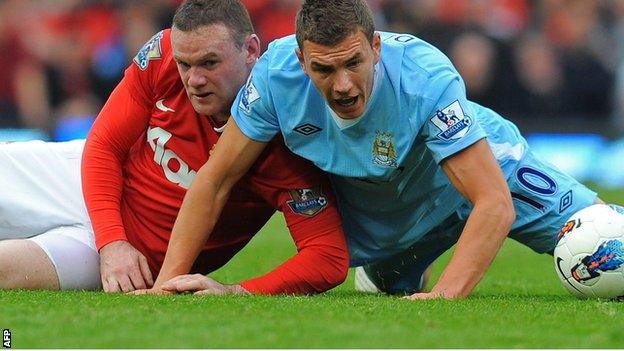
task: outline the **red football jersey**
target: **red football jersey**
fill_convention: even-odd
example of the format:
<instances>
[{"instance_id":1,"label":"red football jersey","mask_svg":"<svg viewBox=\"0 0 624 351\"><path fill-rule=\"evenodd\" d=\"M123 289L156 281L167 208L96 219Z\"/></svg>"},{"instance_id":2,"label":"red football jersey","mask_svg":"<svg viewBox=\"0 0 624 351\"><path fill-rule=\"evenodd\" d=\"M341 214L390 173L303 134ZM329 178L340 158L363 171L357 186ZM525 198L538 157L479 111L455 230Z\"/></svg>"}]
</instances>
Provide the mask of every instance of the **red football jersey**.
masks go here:
<instances>
[{"instance_id":1,"label":"red football jersey","mask_svg":"<svg viewBox=\"0 0 624 351\"><path fill-rule=\"evenodd\" d=\"M86 142L82 167L83 191L93 226L98 249L114 240L127 240L147 257L152 273L157 274L163 262L172 228L186 192L200 167L207 161L219 136L212 118L197 114L187 96L172 55L169 29L155 35L140 51L98 116ZM193 268L195 272L208 273L222 266L251 239L277 209L282 211L298 250L296 255L268 274L242 283L248 291L259 293L307 293L325 291L340 282L348 266L348 254L335 200L326 177L311 164L289 152L277 138L268 147L248 173L235 186L217 224Z\"/></svg>"}]
</instances>

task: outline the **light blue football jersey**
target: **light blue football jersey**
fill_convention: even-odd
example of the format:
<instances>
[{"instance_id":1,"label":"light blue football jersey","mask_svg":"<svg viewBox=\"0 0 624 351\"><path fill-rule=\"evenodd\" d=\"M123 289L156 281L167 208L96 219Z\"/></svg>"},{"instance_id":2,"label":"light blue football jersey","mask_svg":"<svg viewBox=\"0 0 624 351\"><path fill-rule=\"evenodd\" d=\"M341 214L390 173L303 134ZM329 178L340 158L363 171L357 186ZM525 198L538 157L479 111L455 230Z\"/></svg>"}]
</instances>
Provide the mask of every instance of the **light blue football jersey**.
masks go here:
<instances>
[{"instance_id":1,"label":"light blue football jersey","mask_svg":"<svg viewBox=\"0 0 624 351\"><path fill-rule=\"evenodd\" d=\"M248 81L233 104L232 114L243 133L254 140L266 142L281 132L288 147L295 153L309 160L331 175L349 246L352 265L360 265L382 259L403 251L454 213L465 219L470 211L470 204L451 184L439 165L441 161L486 137L507 178L513 179L519 161L526 153L527 145L515 126L492 111L467 100L463 80L445 55L431 45L411 35L380 32L382 39L381 61L376 65L372 94L365 112L355 124L345 126L336 122L337 117L302 70L295 53L297 46L295 36L290 36L274 41L256 64ZM550 185L532 173L521 179L539 189ZM515 226L520 227L527 224L518 222Z\"/></svg>"}]
</instances>

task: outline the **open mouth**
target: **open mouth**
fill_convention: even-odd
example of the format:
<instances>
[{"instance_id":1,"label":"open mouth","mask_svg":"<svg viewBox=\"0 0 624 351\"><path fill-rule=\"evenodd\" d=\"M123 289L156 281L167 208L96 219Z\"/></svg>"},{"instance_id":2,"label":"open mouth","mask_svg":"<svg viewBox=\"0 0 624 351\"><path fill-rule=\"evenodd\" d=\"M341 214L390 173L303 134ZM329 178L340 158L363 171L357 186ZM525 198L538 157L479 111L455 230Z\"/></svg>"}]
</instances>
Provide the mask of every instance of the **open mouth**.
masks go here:
<instances>
[{"instance_id":1,"label":"open mouth","mask_svg":"<svg viewBox=\"0 0 624 351\"><path fill-rule=\"evenodd\" d=\"M335 102L338 106L346 108L354 106L357 102L359 97L358 96L354 96L356 97L353 97L337 99L334 100Z\"/></svg>"}]
</instances>

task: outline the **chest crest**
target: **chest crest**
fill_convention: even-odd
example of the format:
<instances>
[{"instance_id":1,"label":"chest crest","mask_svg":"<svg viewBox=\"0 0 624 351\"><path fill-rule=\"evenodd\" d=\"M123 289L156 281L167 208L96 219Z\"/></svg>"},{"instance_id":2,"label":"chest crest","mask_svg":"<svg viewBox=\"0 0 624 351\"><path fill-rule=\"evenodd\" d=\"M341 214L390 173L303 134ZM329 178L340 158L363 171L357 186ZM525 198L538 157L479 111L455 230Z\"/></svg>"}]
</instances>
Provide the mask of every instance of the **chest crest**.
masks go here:
<instances>
[{"instance_id":1,"label":"chest crest","mask_svg":"<svg viewBox=\"0 0 624 351\"><path fill-rule=\"evenodd\" d=\"M389 132L376 131L376 135L372 147L373 163L381 166L397 168L396 153L393 138L393 134Z\"/></svg>"}]
</instances>

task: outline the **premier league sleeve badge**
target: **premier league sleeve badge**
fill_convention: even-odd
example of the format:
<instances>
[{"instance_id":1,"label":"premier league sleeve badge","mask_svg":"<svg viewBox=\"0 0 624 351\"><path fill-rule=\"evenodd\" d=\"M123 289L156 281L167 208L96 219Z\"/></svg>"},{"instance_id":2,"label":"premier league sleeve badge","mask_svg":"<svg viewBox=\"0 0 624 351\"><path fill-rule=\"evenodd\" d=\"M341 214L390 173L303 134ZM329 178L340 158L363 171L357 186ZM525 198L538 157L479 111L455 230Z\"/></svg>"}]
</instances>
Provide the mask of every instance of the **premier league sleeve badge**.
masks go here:
<instances>
[{"instance_id":1,"label":"premier league sleeve badge","mask_svg":"<svg viewBox=\"0 0 624 351\"><path fill-rule=\"evenodd\" d=\"M445 108L436 111L435 115L429 120L441 131L436 135L439 139L447 141L459 139L465 135L472 124L472 120L469 116L465 115L460 103L456 100Z\"/></svg>"}]
</instances>

